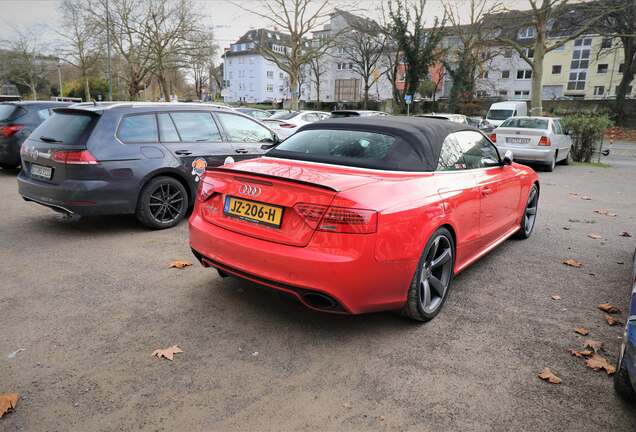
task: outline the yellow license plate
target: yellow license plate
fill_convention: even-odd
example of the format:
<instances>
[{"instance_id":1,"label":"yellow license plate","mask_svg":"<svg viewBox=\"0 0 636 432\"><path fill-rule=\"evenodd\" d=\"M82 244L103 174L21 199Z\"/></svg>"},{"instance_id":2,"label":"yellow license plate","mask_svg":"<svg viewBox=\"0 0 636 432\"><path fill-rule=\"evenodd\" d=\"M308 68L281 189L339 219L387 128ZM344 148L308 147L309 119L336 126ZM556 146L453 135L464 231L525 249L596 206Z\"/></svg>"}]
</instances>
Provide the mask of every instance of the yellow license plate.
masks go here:
<instances>
[{"instance_id":1,"label":"yellow license plate","mask_svg":"<svg viewBox=\"0 0 636 432\"><path fill-rule=\"evenodd\" d=\"M235 198L236 197L226 196L224 206L224 214L252 222L276 227L280 227L284 208L252 201Z\"/></svg>"}]
</instances>

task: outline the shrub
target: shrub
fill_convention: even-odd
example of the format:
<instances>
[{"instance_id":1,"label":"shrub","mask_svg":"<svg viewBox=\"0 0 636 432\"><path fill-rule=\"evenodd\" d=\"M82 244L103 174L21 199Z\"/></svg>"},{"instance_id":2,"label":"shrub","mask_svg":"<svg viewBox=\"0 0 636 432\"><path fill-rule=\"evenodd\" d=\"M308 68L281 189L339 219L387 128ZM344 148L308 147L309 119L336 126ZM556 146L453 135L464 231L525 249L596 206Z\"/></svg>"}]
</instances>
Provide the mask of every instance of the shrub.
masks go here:
<instances>
[{"instance_id":1,"label":"shrub","mask_svg":"<svg viewBox=\"0 0 636 432\"><path fill-rule=\"evenodd\" d=\"M571 154L573 161L590 163L596 146L602 139L605 130L613 125L613 123L607 114L576 113L565 117L562 122L563 126L571 134L572 142Z\"/></svg>"}]
</instances>

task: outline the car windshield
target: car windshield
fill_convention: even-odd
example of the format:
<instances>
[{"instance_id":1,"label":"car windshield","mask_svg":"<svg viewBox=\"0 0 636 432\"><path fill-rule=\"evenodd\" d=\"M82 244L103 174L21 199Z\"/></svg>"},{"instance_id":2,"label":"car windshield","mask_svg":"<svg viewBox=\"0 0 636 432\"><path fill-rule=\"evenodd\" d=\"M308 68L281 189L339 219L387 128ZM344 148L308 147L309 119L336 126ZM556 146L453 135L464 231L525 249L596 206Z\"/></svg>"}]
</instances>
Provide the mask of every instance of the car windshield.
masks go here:
<instances>
[{"instance_id":1,"label":"car windshield","mask_svg":"<svg viewBox=\"0 0 636 432\"><path fill-rule=\"evenodd\" d=\"M267 153L268 156L327 163L349 166L394 170L402 170L413 165L413 161L417 160L418 156L409 144L391 135L366 131L357 131L338 129L311 129L298 132Z\"/></svg>"},{"instance_id":2,"label":"car windshield","mask_svg":"<svg viewBox=\"0 0 636 432\"><path fill-rule=\"evenodd\" d=\"M516 128L531 129L539 129L548 130L548 121L544 119L530 118L525 118L513 117L505 121L501 126L502 127Z\"/></svg>"},{"instance_id":3,"label":"car windshield","mask_svg":"<svg viewBox=\"0 0 636 432\"><path fill-rule=\"evenodd\" d=\"M16 109L16 106L11 104L0 104L0 121L3 121L9 119Z\"/></svg>"},{"instance_id":4,"label":"car windshield","mask_svg":"<svg viewBox=\"0 0 636 432\"><path fill-rule=\"evenodd\" d=\"M339 112L332 112L331 114L331 118L344 118L356 116L361 116L361 114L357 112L351 111L343 111Z\"/></svg>"},{"instance_id":5,"label":"car windshield","mask_svg":"<svg viewBox=\"0 0 636 432\"><path fill-rule=\"evenodd\" d=\"M91 123L93 117L89 114L79 113L71 113L65 112L63 113L55 113L46 121L39 126L31 135L36 139L43 137L50 141L55 141L66 144L77 144L79 140Z\"/></svg>"},{"instance_id":6,"label":"car windshield","mask_svg":"<svg viewBox=\"0 0 636 432\"><path fill-rule=\"evenodd\" d=\"M492 110L489 110L487 115L487 119L498 120L505 120L507 119L513 115L513 110L512 110L490 109Z\"/></svg>"},{"instance_id":7,"label":"car windshield","mask_svg":"<svg viewBox=\"0 0 636 432\"><path fill-rule=\"evenodd\" d=\"M270 119L288 120L291 119L299 114L299 112L279 112L281 113L276 113L272 115L272 116L268 118Z\"/></svg>"}]
</instances>

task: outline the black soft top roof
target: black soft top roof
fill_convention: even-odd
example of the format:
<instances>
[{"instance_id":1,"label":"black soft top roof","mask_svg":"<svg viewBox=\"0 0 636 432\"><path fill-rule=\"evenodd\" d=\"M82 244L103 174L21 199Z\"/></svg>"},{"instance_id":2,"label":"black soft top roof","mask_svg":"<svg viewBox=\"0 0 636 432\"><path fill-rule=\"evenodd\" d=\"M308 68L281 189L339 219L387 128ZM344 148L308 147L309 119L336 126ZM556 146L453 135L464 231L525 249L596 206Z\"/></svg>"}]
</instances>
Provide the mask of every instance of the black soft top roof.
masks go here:
<instances>
[{"instance_id":1,"label":"black soft top roof","mask_svg":"<svg viewBox=\"0 0 636 432\"><path fill-rule=\"evenodd\" d=\"M437 168L442 145L446 137L451 133L463 130L478 130L470 127L443 119L427 118L401 117L393 116L387 117L378 116L374 117L360 117L328 119L318 122L308 124L300 128L299 131L328 129L333 130L350 130L379 133L395 137L399 144L395 147L397 154L394 152L384 166L376 166L375 168L392 170L415 171L433 171ZM268 155L275 156L285 156L273 150ZM397 160L401 155L408 156L409 160ZM413 151L404 151L404 145L410 146ZM412 157L415 152L416 158Z\"/></svg>"}]
</instances>

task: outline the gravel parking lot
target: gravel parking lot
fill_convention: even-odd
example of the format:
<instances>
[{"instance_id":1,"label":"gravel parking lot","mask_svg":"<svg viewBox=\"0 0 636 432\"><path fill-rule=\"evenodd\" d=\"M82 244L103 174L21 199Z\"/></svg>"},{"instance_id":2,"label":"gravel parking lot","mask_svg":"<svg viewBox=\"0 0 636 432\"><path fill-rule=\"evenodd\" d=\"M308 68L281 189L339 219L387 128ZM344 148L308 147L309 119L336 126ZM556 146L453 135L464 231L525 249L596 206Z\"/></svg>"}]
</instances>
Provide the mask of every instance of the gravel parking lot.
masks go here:
<instances>
[{"instance_id":1,"label":"gravel parking lot","mask_svg":"<svg viewBox=\"0 0 636 432\"><path fill-rule=\"evenodd\" d=\"M199 266L189 252L186 222L171 230L155 232L142 229L133 217L113 217L68 221L51 211L19 199L14 171L0 171L0 192L3 221L0 225L0 393L15 392L22 394L16 410L0 420L1 431L266 430L560 431L589 430L635 431L636 409L615 397L610 376L586 368L583 361L568 354L567 348L580 348L583 338L572 331L578 326L589 327L591 338L605 342L606 356L615 362L623 328L608 326L596 305L608 301L626 310L629 291L629 263L636 244L636 168L622 163L608 168L578 166L558 167L554 173L540 173L542 185L539 217L533 237L526 241L510 240L459 276L442 313L431 323L417 325L389 312L354 317L315 313L247 282L219 278L215 271ZM185 351L172 362L151 357L152 350L177 344ZM561 385L550 385L536 376L546 366L563 379ZM169 261L187 258L195 264L183 270L168 269ZM584 263L582 268L566 267L561 261L572 258ZM607 209L617 217L594 214L595 209ZM591 233L602 235L601 241L587 237ZM618 236L624 231L632 232L632 238ZM558 292L560 301L550 299Z\"/></svg>"}]
</instances>

